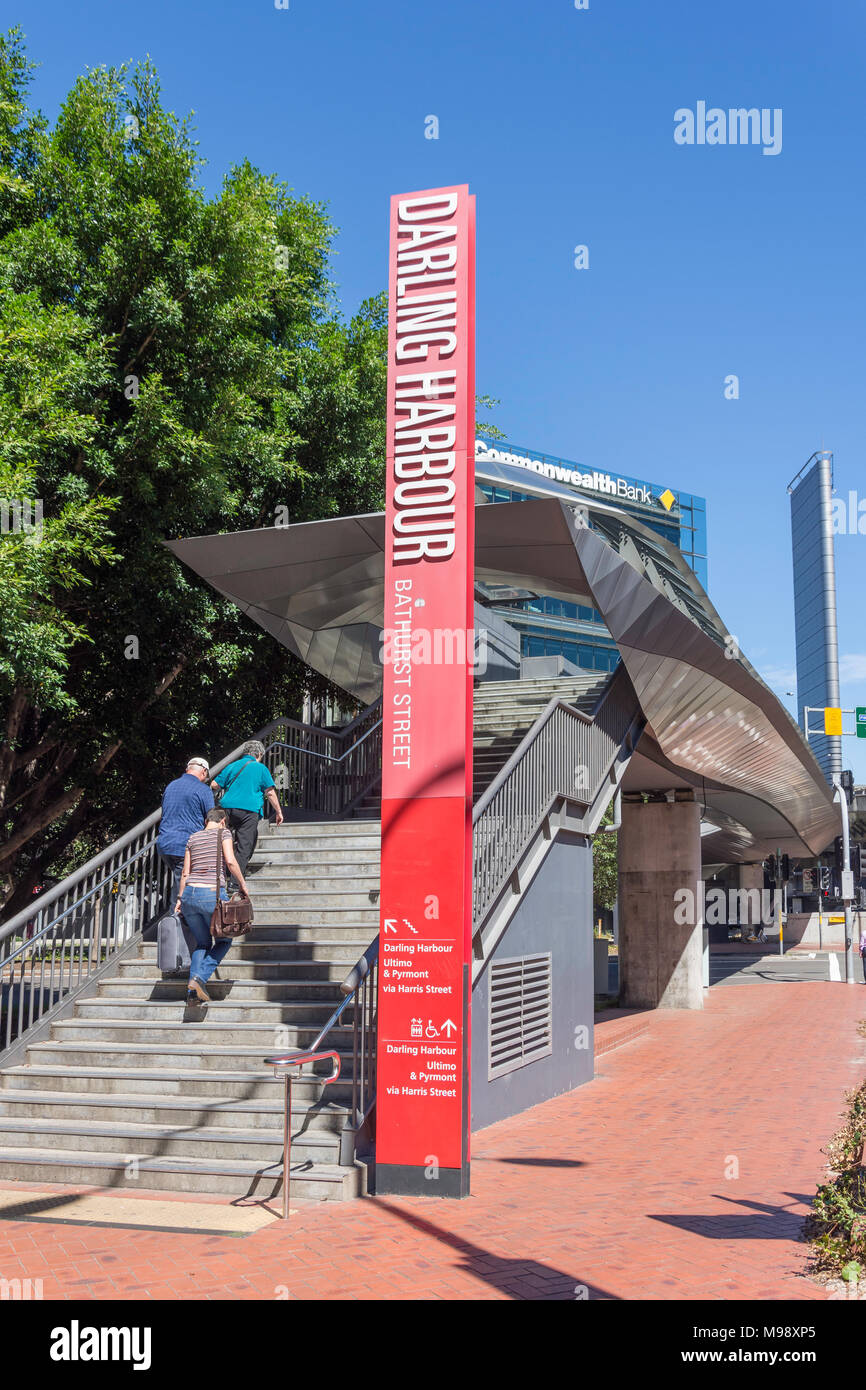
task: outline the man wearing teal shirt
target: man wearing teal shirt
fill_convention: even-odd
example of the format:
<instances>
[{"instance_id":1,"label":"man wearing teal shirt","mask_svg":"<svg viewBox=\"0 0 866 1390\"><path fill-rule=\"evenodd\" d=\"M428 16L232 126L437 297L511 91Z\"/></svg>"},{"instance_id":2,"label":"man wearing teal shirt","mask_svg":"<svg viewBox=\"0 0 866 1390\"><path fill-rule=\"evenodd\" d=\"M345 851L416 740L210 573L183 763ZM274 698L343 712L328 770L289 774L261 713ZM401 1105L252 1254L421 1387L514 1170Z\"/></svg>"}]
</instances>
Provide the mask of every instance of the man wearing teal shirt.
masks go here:
<instances>
[{"instance_id":1,"label":"man wearing teal shirt","mask_svg":"<svg viewBox=\"0 0 866 1390\"><path fill-rule=\"evenodd\" d=\"M251 741L243 746L241 758L228 765L211 783L212 788L220 787L224 792L218 805L227 811L228 824L235 836L236 858L242 874L246 872L247 865L256 846L259 819L264 813L266 801L270 802L276 813L276 824L282 824L284 819L271 774L261 761L265 753L264 745L258 741Z\"/></svg>"}]
</instances>

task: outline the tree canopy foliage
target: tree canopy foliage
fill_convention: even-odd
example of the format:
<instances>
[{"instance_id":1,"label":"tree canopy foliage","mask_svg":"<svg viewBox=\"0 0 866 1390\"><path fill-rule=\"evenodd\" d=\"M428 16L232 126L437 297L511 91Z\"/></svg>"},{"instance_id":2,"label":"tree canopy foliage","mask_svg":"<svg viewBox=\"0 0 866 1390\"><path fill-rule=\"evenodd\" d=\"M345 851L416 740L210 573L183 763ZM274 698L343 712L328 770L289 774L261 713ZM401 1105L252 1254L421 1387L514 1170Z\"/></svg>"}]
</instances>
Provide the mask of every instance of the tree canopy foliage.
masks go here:
<instances>
[{"instance_id":1,"label":"tree canopy foliage","mask_svg":"<svg viewBox=\"0 0 866 1390\"><path fill-rule=\"evenodd\" d=\"M593 900L594 908L612 909L616 903L618 891L618 833L600 829L593 837L592 843L593 861ZM602 820L602 826L613 824L613 813L610 807Z\"/></svg>"},{"instance_id":2,"label":"tree canopy foliage","mask_svg":"<svg viewBox=\"0 0 866 1390\"><path fill-rule=\"evenodd\" d=\"M382 506L386 367L385 296L370 298L348 322L337 310L329 270L335 232L325 208L245 162L227 172L219 196L207 198L198 181L202 164L189 122L164 109L154 66L91 69L76 81L52 126L27 104L30 69L20 30L0 37L0 549L0 696L4 724L0 757L0 883L10 911L20 907L47 870L117 834L156 806L163 783L195 752L215 757L280 713L296 712L309 671L173 559L163 540L371 510Z\"/></svg>"}]
</instances>

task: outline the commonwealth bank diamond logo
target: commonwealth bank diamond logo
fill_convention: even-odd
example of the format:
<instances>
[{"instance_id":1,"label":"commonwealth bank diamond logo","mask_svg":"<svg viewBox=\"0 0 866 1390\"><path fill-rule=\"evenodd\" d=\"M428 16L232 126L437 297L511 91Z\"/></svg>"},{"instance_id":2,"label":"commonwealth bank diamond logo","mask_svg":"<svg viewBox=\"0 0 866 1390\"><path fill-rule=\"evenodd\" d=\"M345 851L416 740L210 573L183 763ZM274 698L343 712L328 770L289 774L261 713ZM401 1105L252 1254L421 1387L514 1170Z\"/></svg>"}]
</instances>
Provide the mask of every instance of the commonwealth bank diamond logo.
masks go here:
<instances>
[{"instance_id":1,"label":"commonwealth bank diamond logo","mask_svg":"<svg viewBox=\"0 0 866 1390\"><path fill-rule=\"evenodd\" d=\"M675 495L667 488L660 496L659 500L668 512L676 500Z\"/></svg>"}]
</instances>

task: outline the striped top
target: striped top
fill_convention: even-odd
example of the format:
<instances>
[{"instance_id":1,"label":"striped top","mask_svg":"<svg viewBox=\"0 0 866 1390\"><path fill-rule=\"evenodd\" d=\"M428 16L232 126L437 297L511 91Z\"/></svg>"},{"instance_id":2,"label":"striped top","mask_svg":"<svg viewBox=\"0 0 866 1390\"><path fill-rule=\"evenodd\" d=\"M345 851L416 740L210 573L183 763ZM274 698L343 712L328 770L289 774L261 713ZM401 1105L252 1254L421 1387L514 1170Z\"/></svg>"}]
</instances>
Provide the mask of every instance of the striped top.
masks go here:
<instances>
[{"instance_id":1,"label":"striped top","mask_svg":"<svg viewBox=\"0 0 866 1390\"><path fill-rule=\"evenodd\" d=\"M186 847L190 854L190 868L187 884L209 887L215 889L216 879L218 831L204 829L194 833L189 837ZM226 849L232 850L232 832L224 828L221 833L223 838L223 857ZM224 857L220 882L222 887L226 887Z\"/></svg>"}]
</instances>

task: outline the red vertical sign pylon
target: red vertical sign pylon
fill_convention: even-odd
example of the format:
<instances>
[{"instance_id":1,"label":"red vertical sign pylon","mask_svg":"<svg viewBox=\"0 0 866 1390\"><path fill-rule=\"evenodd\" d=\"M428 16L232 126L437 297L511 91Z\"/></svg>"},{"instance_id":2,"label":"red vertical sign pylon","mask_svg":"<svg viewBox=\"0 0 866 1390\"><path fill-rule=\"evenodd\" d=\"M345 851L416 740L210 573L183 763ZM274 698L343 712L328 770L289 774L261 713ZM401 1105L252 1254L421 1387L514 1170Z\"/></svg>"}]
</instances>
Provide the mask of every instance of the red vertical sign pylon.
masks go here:
<instances>
[{"instance_id":1,"label":"red vertical sign pylon","mask_svg":"<svg viewBox=\"0 0 866 1390\"><path fill-rule=\"evenodd\" d=\"M466 185L393 197L391 205L385 595L384 599L382 836L376 1125L376 1192L463 1196L469 1191L469 1046L471 965L472 823L472 692L474 585L474 459L475 205Z\"/></svg>"}]
</instances>

